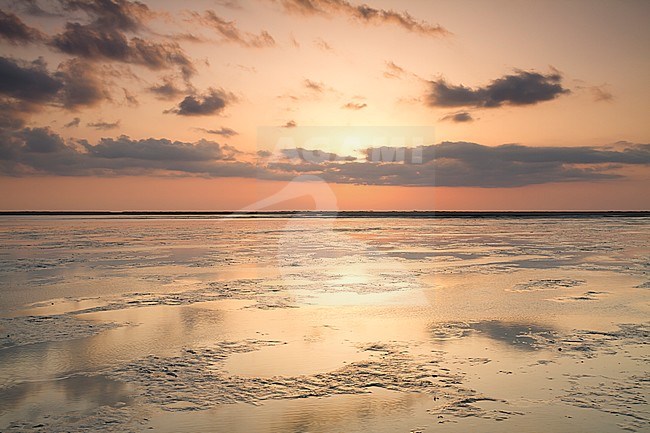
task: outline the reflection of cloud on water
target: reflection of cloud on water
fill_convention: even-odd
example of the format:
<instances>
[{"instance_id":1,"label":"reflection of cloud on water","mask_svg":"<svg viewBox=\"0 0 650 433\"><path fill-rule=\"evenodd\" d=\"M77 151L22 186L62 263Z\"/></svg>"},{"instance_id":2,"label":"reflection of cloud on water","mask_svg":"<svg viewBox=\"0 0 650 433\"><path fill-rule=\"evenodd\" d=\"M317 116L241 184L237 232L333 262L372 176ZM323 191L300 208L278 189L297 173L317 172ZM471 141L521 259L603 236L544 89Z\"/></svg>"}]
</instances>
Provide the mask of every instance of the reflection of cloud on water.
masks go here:
<instances>
[{"instance_id":1,"label":"reflection of cloud on water","mask_svg":"<svg viewBox=\"0 0 650 433\"><path fill-rule=\"evenodd\" d=\"M0 405L4 411L18 409L28 412L31 417L54 413L58 410L63 412L78 411L85 413L99 406L109 406L124 405L130 403L132 399L130 387L125 383L109 379L104 376L73 376L65 379L40 382L25 382L3 390Z\"/></svg>"},{"instance_id":2,"label":"reflection of cloud on water","mask_svg":"<svg viewBox=\"0 0 650 433\"><path fill-rule=\"evenodd\" d=\"M542 342L553 341L555 330L551 328L532 323L514 322L510 322L495 320L485 320L474 322L454 322L431 325L430 330L432 338L437 341L443 341L461 338L476 334L486 337L494 341L506 344L515 349L527 351L537 350L545 346Z\"/></svg>"}]
</instances>

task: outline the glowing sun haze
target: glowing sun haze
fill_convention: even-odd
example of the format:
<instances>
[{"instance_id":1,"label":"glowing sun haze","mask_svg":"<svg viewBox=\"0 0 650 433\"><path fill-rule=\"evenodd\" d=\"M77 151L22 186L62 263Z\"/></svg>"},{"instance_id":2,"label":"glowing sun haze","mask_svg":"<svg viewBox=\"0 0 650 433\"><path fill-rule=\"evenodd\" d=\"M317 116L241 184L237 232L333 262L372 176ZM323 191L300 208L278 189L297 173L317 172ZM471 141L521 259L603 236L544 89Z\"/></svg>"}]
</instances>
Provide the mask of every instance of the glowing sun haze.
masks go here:
<instances>
[{"instance_id":1,"label":"glowing sun haze","mask_svg":"<svg viewBox=\"0 0 650 433\"><path fill-rule=\"evenodd\" d=\"M469 1L239 0L133 2L125 0L0 0L0 184L3 210L238 210L270 197L269 209L408 209L475 210L648 209L650 172L650 52L650 4L646 1ZM392 128L423 132L424 142L373 141L373 134L383 135ZM364 138L356 144L308 140L313 131L330 137L350 130L363 132ZM278 145L275 136L294 137Z\"/></svg>"}]
</instances>

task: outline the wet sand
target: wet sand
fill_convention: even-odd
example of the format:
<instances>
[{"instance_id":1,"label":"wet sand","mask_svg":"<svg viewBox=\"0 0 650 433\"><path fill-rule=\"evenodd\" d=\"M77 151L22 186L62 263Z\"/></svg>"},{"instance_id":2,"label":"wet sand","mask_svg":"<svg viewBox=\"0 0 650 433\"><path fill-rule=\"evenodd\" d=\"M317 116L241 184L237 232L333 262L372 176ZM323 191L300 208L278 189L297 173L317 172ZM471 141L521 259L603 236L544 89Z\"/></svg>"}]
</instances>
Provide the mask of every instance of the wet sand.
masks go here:
<instances>
[{"instance_id":1,"label":"wet sand","mask_svg":"<svg viewBox=\"0 0 650 433\"><path fill-rule=\"evenodd\" d=\"M0 431L133 431L286 432L647 431L650 421L650 338L650 219L641 217L577 218L453 218L444 220L409 218L143 218L46 216L5 216L0 219L0 332Z\"/></svg>"}]
</instances>

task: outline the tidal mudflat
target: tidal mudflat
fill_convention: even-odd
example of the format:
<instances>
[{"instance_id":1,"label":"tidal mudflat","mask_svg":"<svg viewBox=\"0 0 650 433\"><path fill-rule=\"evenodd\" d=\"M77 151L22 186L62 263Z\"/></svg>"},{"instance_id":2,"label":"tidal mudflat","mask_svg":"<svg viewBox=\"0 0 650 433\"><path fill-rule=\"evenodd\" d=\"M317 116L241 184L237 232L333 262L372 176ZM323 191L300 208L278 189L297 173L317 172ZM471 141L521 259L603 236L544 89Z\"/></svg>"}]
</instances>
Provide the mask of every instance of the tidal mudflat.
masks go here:
<instances>
[{"instance_id":1,"label":"tidal mudflat","mask_svg":"<svg viewBox=\"0 0 650 433\"><path fill-rule=\"evenodd\" d=\"M0 220L0 431L47 432L106 431L216 432L419 432L648 431L650 424L650 217L478 218L296 218L289 215L283 218L36 216L4 216Z\"/></svg>"}]
</instances>

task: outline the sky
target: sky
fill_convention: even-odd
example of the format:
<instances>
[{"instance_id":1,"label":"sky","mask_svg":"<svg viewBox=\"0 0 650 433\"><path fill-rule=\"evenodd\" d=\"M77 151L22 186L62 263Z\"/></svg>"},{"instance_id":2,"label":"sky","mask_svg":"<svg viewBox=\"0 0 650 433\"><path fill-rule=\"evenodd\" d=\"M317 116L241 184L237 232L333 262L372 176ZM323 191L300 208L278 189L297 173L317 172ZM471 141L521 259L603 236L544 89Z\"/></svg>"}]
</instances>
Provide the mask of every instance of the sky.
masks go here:
<instances>
[{"instance_id":1,"label":"sky","mask_svg":"<svg viewBox=\"0 0 650 433\"><path fill-rule=\"evenodd\" d=\"M650 210L650 26L649 1L470 1L236 0L155 1L101 0L0 0L0 210L252 210L256 209L475 210Z\"/></svg>"}]
</instances>

